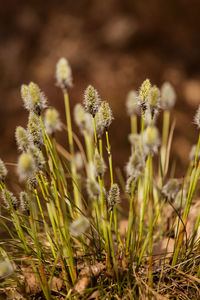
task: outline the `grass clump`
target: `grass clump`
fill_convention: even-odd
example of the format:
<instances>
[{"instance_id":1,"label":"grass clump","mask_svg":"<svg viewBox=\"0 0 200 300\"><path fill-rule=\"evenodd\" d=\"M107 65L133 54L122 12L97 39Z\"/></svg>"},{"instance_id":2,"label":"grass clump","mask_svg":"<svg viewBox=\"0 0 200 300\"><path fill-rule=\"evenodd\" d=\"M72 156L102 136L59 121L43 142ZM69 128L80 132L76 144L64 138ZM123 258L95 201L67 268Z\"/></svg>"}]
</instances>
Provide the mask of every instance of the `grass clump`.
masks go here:
<instances>
[{"instance_id":1,"label":"grass clump","mask_svg":"<svg viewBox=\"0 0 200 300\"><path fill-rule=\"evenodd\" d=\"M181 181L175 178L169 163L174 124L170 125L170 116L176 97L173 87L167 82L160 89L152 85L148 79L143 82L138 92L132 90L128 95L126 105L131 124L130 143L130 156L124 172L113 170L112 156L115 152L110 143L109 128L113 120L113 115L109 103L101 100L95 88L89 85L84 94L84 106L77 104L74 110L74 116L85 143L84 147L72 129L69 93L69 89L72 85L72 72L68 61L63 58L58 61L56 73L58 86L62 89L65 106L67 127L60 121L59 114L55 108L46 108L46 98L38 85L32 82L28 85L22 85L21 94L25 107L29 112L27 130L18 125L16 132L16 141L20 153L16 169L23 184L19 184L21 190L18 196L9 191L6 182L7 170L4 163L0 159L0 185L3 200L0 221L9 234L1 239L0 288L5 296L15 298L17 293L31 299L87 299L95 298L106 299L164 299L168 298L187 299L195 299L199 298L200 276L200 254L199 233L200 213L196 214L195 223L189 233L187 229L191 208L198 204L195 197L200 174L199 149L199 141L192 155L192 159L185 176ZM56 141L56 131L62 129L67 131L69 152ZM156 119L159 113L163 116L162 137L156 125ZM27 274L33 274L37 289L30 281ZM199 128L198 112L195 121ZM124 209L123 201L130 209ZM158 254L156 247L160 250Z\"/></svg>"}]
</instances>

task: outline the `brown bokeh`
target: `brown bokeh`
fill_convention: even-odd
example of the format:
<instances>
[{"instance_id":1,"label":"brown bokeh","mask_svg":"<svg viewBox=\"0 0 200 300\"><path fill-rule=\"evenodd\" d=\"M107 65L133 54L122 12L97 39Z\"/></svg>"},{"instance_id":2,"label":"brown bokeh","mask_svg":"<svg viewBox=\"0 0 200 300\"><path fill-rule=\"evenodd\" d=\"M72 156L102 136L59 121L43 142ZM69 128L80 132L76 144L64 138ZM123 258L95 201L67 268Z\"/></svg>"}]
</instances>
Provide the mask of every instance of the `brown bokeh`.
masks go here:
<instances>
[{"instance_id":1,"label":"brown bokeh","mask_svg":"<svg viewBox=\"0 0 200 300\"><path fill-rule=\"evenodd\" d=\"M197 131L191 120L200 101L200 37L199 30L200 20L199 16L200 6L199 1L173 0L123 0L94 1L90 0L62 1L4 1L0 9L0 71L0 134L1 138L0 157L5 161L16 162L17 156L14 135L16 125L26 125L27 113L23 108L20 96L20 84L32 81L38 83L47 96L49 104L55 106L60 112L64 121L64 109L61 91L55 86L55 64L59 57L63 56L68 59L73 69L74 85L70 92L71 106L82 100L84 90L89 83L95 86L103 99L109 101L114 112L115 120L111 128L111 140L115 165L122 166L128 160L129 150L127 136L129 129L129 122L125 110L125 100L127 92L131 89L137 89L145 78L150 78L153 84L161 85L163 81L168 80L174 85L178 96L177 103L173 115L176 119L175 139L173 145L173 154L177 158L178 176L183 175L188 161L188 154L191 146L197 139ZM63 144L66 145L63 134Z\"/></svg>"}]
</instances>

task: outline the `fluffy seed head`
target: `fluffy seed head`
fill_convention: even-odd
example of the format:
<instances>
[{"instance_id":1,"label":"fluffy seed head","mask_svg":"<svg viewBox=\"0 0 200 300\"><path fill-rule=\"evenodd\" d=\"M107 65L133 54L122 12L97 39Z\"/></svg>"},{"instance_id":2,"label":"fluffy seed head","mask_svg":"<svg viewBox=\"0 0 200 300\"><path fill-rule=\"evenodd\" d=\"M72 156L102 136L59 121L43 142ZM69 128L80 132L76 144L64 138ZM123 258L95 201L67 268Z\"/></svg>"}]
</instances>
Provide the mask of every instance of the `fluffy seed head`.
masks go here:
<instances>
[{"instance_id":1,"label":"fluffy seed head","mask_svg":"<svg viewBox=\"0 0 200 300\"><path fill-rule=\"evenodd\" d=\"M100 108L95 117L96 127L96 131L98 139L102 138L103 134L104 134L105 128L103 122L101 121Z\"/></svg>"},{"instance_id":2,"label":"fluffy seed head","mask_svg":"<svg viewBox=\"0 0 200 300\"><path fill-rule=\"evenodd\" d=\"M79 103L75 105L74 110L74 118L77 125L79 127L84 130L85 126L85 115L86 113L83 107L80 103Z\"/></svg>"},{"instance_id":3,"label":"fluffy seed head","mask_svg":"<svg viewBox=\"0 0 200 300\"><path fill-rule=\"evenodd\" d=\"M16 129L15 134L16 142L19 150L23 151L27 151L28 147L29 147L31 142L30 143L30 138L27 131L22 127L20 126L19 125Z\"/></svg>"},{"instance_id":4,"label":"fluffy seed head","mask_svg":"<svg viewBox=\"0 0 200 300\"><path fill-rule=\"evenodd\" d=\"M33 144L39 148L41 148L41 147L43 143L43 139L42 130L41 126L40 121L36 114L32 112L30 112L28 122L27 130L31 140Z\"/></svg>"},{"instance_id":5,"label":"fluffy seed head","mask_svg":"<svg viewBox=\"0 0 200 300\"><path fill-rule=\"evenodd\" d=\"M163 186L162 190L162 194L170 200L174 200L179 190L180 185L179 184L178 180L173 178L174 179L169 179L167 183Z\"/></svg>"},{"instance_id":6,"label":"fluffy seed head","mask_svg":"<svg viewBox=\"0 0 200 300\"><path fill-rule=\"evenodd\" d=\"M94 133L93 132L92 120L92 116L84 110L83 106L79 103L75 105L74 110L74 119L78 127L80 128L81 132L87 131L90 134Z\"/></svg>"},{"instance_id":7,"label":"fluffy seed head","mask_svg":"<svg viewBox=\"0 0 200 300\"><path fill-rule=\"evenodd\" d=\"M98 198L100 194L100 190L99 185L95 179L92 179L88 178L86 183L86 187L88 195L92 200Z\"/></svg>"},{"instance_id":8,"label":"fluffy seed head","mask_svg":"<svg viewBox=\"0 0 200 300\"><path fill-rule=\"evenodd\" d=\"M144 154L139 148L135 150L130 157L128 162L126 166L126 169L127 175L131 177L136 179L143 174L143 173L145 166L145 159Z\"/></svg>"},{"instance_id":9,"label":"fluffy seed head","mask_svg":"<svg viewBox=\"0 0 200 300\"><path fill-rule=\"evenodd\" d=\"M140 147L141 141L141 135L137 134L129 134L128 139L131 145L134 146L135 149Z\"/></svg>"},{"instance_id":10,"label":"fluffy seed head","mask_svg":"<svg viewBox=\"0 0 200 300\"><path fill-rule=\"evenodd\" d=\"M7 277L11 275L14 271L14 268L10 261L4 261L0 262L0 277L1 281L2 279Z\"/></svg>"},{"instance_id":11,"label":"fluffy seed head","mask_svg":"<svg viewBox=\"0 0 200 300\"><path fill-rule=\"evenodd\" d=\"M181 189L177 194L174 200L174 203L173 204L176 209L179 209L181 205L182 208L184 208L186 203L187 197L186 191L184 190L182 191Z\"/></svg>"},{"instance_id":12,"label":"fluffy seed head","mask_svg":"<svg viewBox=\"0 0 200 300\"><path fill-rule=\"evenodd\" d=\"M136 115L138 113L139 109L137 96L137 92L135 91L130 91L127 96L126 103L127 114L130 116L132 115Z\"/></svg>"},{"instance_id":13,"label":"fluffy seed head","mask_svg":"<svg viewBox=\"0 0 200 300\"><path fill-rule=\"evenodd\" d=\"M160 96L160 92L157 86L155 84L151 89L150 93L149 102L150 106L153 107L157 107L159 104Z\"/></svg>"},{"instance_id":14,"label":"fluffy seed head","mask_svg":"<svg viewBox=\"0 0 200 300\"><path fill-rule=\"evenodd\" d=\"M45 112L44 122L46 130L48 134L54 134L56 130L60 130L61 128L61 122L60 120L58 111L54 108L48 108Z\"/></svg>"},{"instance_id":15,"label":"fluffy seed head","mask_svg":"<svg viewBox=\"0 0 200 300\"><path fill-rule=\"evenodd\" d=\"M29 85L29 91L31 99L34 105L35 104L39 104L40 102L40 90L38 85L33 82L30 82Z\"/></svg>"},{"instance_id":16,"label":"fluffy seed head","mask_svg":"<svg viewBox=\"0 0 200 300\"><path fill-rule=\"evenodd\" d=\"M23 212L24 212L29 215L30 211L30 198L28 194L24 191L20 192L20 197L19 195L20 201L20 207L22 211Z\"/></svg>"},{"instance_id":17,"label":"fluffy seed head","mask_svg":"<svg viewBox=\"0 0 200 300\"><path fill-rule=\"evenodd\" d=\"M157 127L153 126L148 126L144 132L143 135L143 139L145 151L148 153L154 154L155 153L158 151L158 147L160 143L159 134Z\"/></svg>"},{"instance_id":18,"label":"fluffy seed head","mask_svg":"<svg viewBox=\"0 0 200 300\"><path fill-rule=\"evenodd\" d=\"M135 178L131 176L129 176L126 181L125 192L130 195L131 195L135 180Z\"/></svg>"},{"instance_id":19,"label":"fluffy seed head","mask_svg":"<svg viewBox=\"0 0 200 300\"><path fill-rule=\"evenodd\" d=\"M120 202L120 192L118 184L113 184L110 189L108 195L107 202L108 200L108 207L110 211L113 210L114 206Z\"/></svg>"},{"instance_id":20,"label":"fluffy seed head","mask_svg":"<svg viewBox=\"0 0 200 300\"><path fill-rule=\"evenodd\" d=\"M151 89L151 84L149 79L146 79L142 84L139 90L138 101L139 99L139 104L141 107L143 113L146 110L147 106L147 102L148 102Z\"/></svg>"},{"instance_id":21,"label":"fluffy seed head","mask_svg":"<svg viewBox=\"0 0 200 300\"><path fill-rule=\"evenodd\" d=\"M145 111L144 111L142 116L144 120L145 124L145 125L149 126L147 125L154 125L154 123L155 123L158 112L158 109L150 109L150 105L148 105Z\"/></svg>"},{"instance_id":22,"label":"fluffy seed head","mask_svg":"<svg viewBox=\"0 0 200 300\"><path fill-rule=\"evenodd\" d=\"M30 110L39 115L41 114L41 110L45 108L46 106L46 98L42 92L41 91L38 85L33 82L30 82L28 88L29 88L30 106Z\"/></svg>"},{"instance_id":23,"label":"fluffy seed head","mask_svg":"<svg viewBox=\"0 0 200 300\"><path fill-rule=\"evenodd\" d=\"M200 128L200 104L197 110L196 114L194 118L194 122L197 126L199 130Z\"/></svg>"},{"instance_id":24,"label":"fluffy seed head","mask_svg":"<svg viewBox=\"0 0 200 300\"><path fill-rule=\"evenodd\" d=\"M24 107L28 110L30 110L30 100L29 93L29 89L27 85L23 84L21 87L21 96L24 103Z\"/></svg>"},{"instance_id":25,"label":"fluffy seed head","mask_svg":"<svg viewBox=\"0 0 200 300\"><path fill-rule=\"evenodd\" d=\"M57 63L56 70L56 74L57 84L60 88L66 90L64 89L68 89L67 88L72 86L72 73L71 68L66 58L60 58Z\"/></svg>"},{"instance_id":26,"label":"fluffy seed head","mask_svg":"<svg viewBox=\"0 0 200 300\"><path fill-rule=\"evenodd\" d=\"M101 120L99 120L102 124L102 125L106 130L111 125L113 118L112 112L110 107L108 103L108 102L103 101L100 106L99 113L99 119Z\"/></svg>"},{"instance_id":27,"label":"fluffy seed head","mask_svg":"<svg viewBox=\"0 0 200 300\"><path fill-rule=\"evenodd\" d=\"M151 113L152 120L154 117L158 112L159 105L160 99L160 92L157 86L154 85L151 89L150 94L149 101L149 105Z\"/></svg>"},{"instance_id":28,"label":"fluffy seed head","mask_svg":"<svg viewBox=\"0 0 200 300\"><path fill-rule=\"evenodd\" d=\"M97 91L93 86L89 85L86 89L84 95L84 100L85 110L89 113L94 117L96 114L99 108L100 103L100 99Z\"/></svg>"},{"instance_id":29,"label":"fluffy seed head","mask_svg":"<svg viewBox=\"0 0 200 300\"><path fill-rule=\"evenodd\" d=\"M29 111L31 111L39 115L41 114L41 110L46 107L46 98L42 92L40 90L39 86L36 84L32 82L30 82L29 85L27 85L23 84L21 87L21 96L24 103L25 108Z\"/></svg>"},{"instance_id":30,"label":"fluffy seed head","mask_svg":"<svg viewBox=\"0 0 200 300\"><path fill-rule=\"evenodd\" d=\"M0 181L4 181L6 177L8 172L6 167L5 166L4 162L0 159Z\"/></svg>"},{"instance_id":31,"label":"fluffy seed head","mask_svg":"<svg viewBox=\"0 0 200 300\"><path fill-rule=\"evenodd\" d=\"M106 168L105 162L104 162L103 158L102 158L97 150L95 150L94 160L94 164L96 173L96 175L102 177L105 172Z\"/></svg>"},{"instance_id":32,"label":"fluffy seed head","mask_svg":"<svg viewBox=\"0 0 200 300\"><path fill-rule=\"evenodd\" d=\"M19 203L18 199L14 196L12 192L9 191L4 189L3 191L2 189L2 198L6 207L9 208L11 207L10 203L11 205L12 203L12 207L16 210L17 210L19 205Z\"/></svg>"},{"instance_id":33,"label":"fluffy seed head","mask_svg":"<svg viewBox=\"0 0 200 300\"><path fill-rule=\"evenodd\" d=\"M18 160L17 171L20 177L21 180L26 179L30 177L32 177L33 173L35 172L36 168L33 156L29 153L22 153L19 158Z\"/></svg>"},{"instance_id":34,"label":"fluffy seed head","mask_svg":"<svg viewBox=\"0 0 200 300\"><path fill-rule=\"evenodd\" d=\"M175 103L176 99L176 94L172 85L168 82L164 82L161 88L161 105L162 109L167 110L168 110L172 109Z\"/></svg>"},{"instance_id":35,"label":"fluffy seed head","mask_svg":"<svg viewBox=\"0 0 200 300\"><path fill-rule=\"evenodd\" d=\"M90 224L88 219L86 217L82 216L79 217L79 218L73 221L69 227L69 231L72 235L76 237L80 236L80 235L85 233L88 229Z\"/></svg>"},{"instance_id":36,"label":"fluffy seed head","mask_svg":"<svg viewBox=\"0 0 200 300\"><path fill-rule=\"evenodd\" d=\"M38 170L42 169L42 167L44 163L44 161L43 157L41 153L37 147L33 145L31 145L28 149L27 153L31 155L34 161L35 167L35 172L40 171Z\"/></svg>"}]
</instances>

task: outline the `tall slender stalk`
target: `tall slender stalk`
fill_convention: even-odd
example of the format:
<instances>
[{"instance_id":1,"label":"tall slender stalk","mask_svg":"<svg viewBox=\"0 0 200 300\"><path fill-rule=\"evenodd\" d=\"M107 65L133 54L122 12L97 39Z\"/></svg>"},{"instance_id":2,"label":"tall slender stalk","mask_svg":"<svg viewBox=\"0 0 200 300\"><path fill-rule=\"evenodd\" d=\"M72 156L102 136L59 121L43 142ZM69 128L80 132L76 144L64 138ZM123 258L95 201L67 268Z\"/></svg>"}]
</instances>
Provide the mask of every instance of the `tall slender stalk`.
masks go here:
<instances>
[{"instance_id":1,"label":"tall slender stalk","mask_svg":"<svg viewBox=\"0 0 200 300\"><path fill-rule=\"evenodd\" d=\"M196 152L194 165L196 168L198 156L200 145L200 133L199 135L198 142Z\"/></svg>"},{"instance_id":2,"label":"tall slender stalk","mask_svg":"<svg viewBox=\"0 0 200 300\"><path fill-rule=\"evenodd\" d=\"M148 165L149 189L149 270L148 274L149 276L148 280L149 286L151 289L153 284L152 269L152 265L153 261L152 254L153 234L153 176L152 163L152 159L151 154L149 154L148 161Z\"/></svg>"},{"instance_id":3,"label":"tall slender stalk","mask_svg":"<svg viewBox=\"0 0 200 300\"><path fill-rule=\"evenodd\" d=\"M146 173L145 176L143 184L143 198L140 214L139 230L138 243L138 247L140 247L142 239L144 223L144 218L146 206L148 193L148 181Z\"/></svg>"},{"instance_id":4,"label":"tall slender stalk","mask_svg":"<svg viewBox=\"0 0 200 300\"><path fill-rule=\"evenodd\" d=\"M106 130L106 137L107 147L109 163L110 177L111 186L112 186L114 182L113 179L113 172L112 161L112 157L110 145L109 140L108 130ZM117 211L116 206L114 206L114 210L113 214L115 230L117 242L118 244L119 240L118 228Z\"/></svg>"},{"instance_id":5,"label":"tall slender stalk","mask_svg":"<svg viewBox=\"0 0 200 300\"><path fill-rule=\"evenodd\" d=\"M164 172L165 168L166 159L167 145L169 133L170 119L170 112L169 110L165 110L163 116L163 121L162 138L162 144L160 152L161 154L161 164L162 172Z\"/></svg>"},{"instance_id":6,"label":"tall slender stalk","mask_svg":"<svg viewBox=\"0 0 200 300\"><path fill-rule=\"evenodd\" d=\"M101 157L103 157L103 149L102 138L100 138L99 141L99 152Z\"/></svg>"},{"instance_id":7,"label":"tall slender stalk","mask_svg":"<svg viewBox=\"0 0 200 300\"><path fill-rule=\"evenodd\" d=\"M110 180L112 186L114 182L113 179L113 174L112 161L112 157L110 145L109 140L108 132L106 129L106 136L107 148L108 156L109 164L110 176Z\"/></svg>"},{"instance_id":8,"label":"tall slender stalk","mask_svg":"<svg viewBox=\"0 0 200 300\"><path fill-rule=\"evenodd\" d=\"M109 258L111 256L110 249L111 251L110 247L109 238L110 238L107 226L107 212L105 203L104 198L103 184L101 176L98 176L98 178L100 189L101 207L102 226L103 235L105 240L105 246L107 253L107 254ZM107 260L108 267L110 270L110 259Z\"/></svg>"},{"instance_id":9,"label":"tall slender stalk","mask_svg":"<svg viewBox=\"0 0 200 300\"><path fill-rule=\"evenodd\" d=\"M141 134L140 132L141 136L141 142L140 147L142 150L143 137L143 133L145 125L144 117L142 115L141 117Z\"/></svg>"},{"instance_id":10,"label":"tall slender stalk","mask_svg":"<svg viewBox=\"0 0 200 300\"><path fill-rule=\"evenodd\" d=\"M74 197L75 205L79 208L83 207L82 206L80 197L78 187L77 173L74 160L74 148L72 130L71 117L69 100L69 96L67 90L64 90L64 99L65 107L66 117L68 132L68 139L70 151L71 157L72 155L71 164L71 172L73 188Z\"/></svg>"},{"instance_id":11,"label":"tall slender stalk","mask_svg":"<svg viewBox=\"0 0 200 300\"><path fill-rule=\"evenodd\" d=\"M134 196L135 184L136 183L132 182L131 187L131 191L130 204L129 209L128 226L127 234L126 245L126 253L128 253L129 252L130 240L132 230L133 220L133 206Z\"/></svg>"},{"instance_id":12,"label":"tall slender stalk","mask_svg":"<svg viewBox=\"0 0 200 300\"><path fill-rule=\"evenodd\" d=\"M93 145L91 139L91 138L87 132L86 131L85 129L83 133L85 142L87 157L89 164L92 160L94 150L93 149Z\"/></svg>"},{"instance_id":13,"label":"tall slender stalk","mask_svg":"<svg viewBox=\"0 0 200 300\"><path fill-rule=\"evenodd\" d=\"M95 143L96 147L98 147L97 142L97 138L96 125L95 116L93 116L93 123L94 131Z\"/></svg>"}]
</instances>

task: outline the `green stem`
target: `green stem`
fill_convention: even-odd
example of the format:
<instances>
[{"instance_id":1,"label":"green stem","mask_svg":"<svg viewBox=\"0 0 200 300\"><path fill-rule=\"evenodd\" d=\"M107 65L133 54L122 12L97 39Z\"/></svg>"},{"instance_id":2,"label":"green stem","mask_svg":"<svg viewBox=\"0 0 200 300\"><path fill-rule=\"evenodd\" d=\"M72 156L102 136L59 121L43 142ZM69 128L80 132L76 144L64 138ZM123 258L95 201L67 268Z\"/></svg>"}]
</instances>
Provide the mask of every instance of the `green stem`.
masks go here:
<instances>
[{"instance_id":1,"label":"green stem","mask_svg":"<svg viewBox=\"0 0 200 300\"><path fill-rule=\"evenodd\" d=\"M50 141L49 137L45 130L45 127L43 123L42 117L40 116L39 118L42 130L42 131L44 142L45 147L47 155L47 157L50 152L50 156L55 166L55 168L57 168L57 164L52 150L52 145ZM53 169L52 168L52 173L54 173ZM51 166L49 166L50 168L51 170Z\"/></svg>"},{"instance_id":2,"label":"green stem","mask_svg":"<svg viewBox=\"0 0 200 300\"><path fill-rule=\"evenodd\" d=\"M109 140L108 130L106 130L106 137L107 147L109 163L110 177L111 182L111 186L112 186L114 182L113 179L113 175L112 158L111 149L110 145ZM115 206L114 209L114 218L115 232L118 245L120 242L120 240L118 232L118 225L117 214L117 210Z\"/></svg>"},{"instance_id":3,"label":"green stem","mask_svg":"<svg viewBox=\"0 0 200 300\"><path fill-rule=\"evenodd\" d=\"M166 147L167 145L168 138L169 132L170 116L170 112L169 110L165 110L164 112L163 119L163 124L162 139L162 145Z\"/></svg>"},{"instance_id":4,"label":"green stem","mask_svg":"<svg viewBox=\"0 0 200 300\"><path fill-rule=\"evenodd\" d=\"M161 152L161 162L162 172L164 172L165 168L166 159L167 145L169 132L170 118L170 112L169 110L165 110L163 116L163 122L162 139L162 144L160 154Z\"/></svg>"},{"instance_id":5,"label":"green stem","mask_svg":"<svg viewBox=\"0 0 200 300\"><path fill-rule=\"evenodd\" d=\"M71 116L70 112L69 97L68 92L65 91L64 94L64 99L66 115L67 126L68 134L68 138L70 150L70 152L72 156L74 155L74 151L73 138L72 131Z\"/></svg>"},{"instance_id":6,"label":"green stem","mask_svg":"<svg viewBox=\"0 0 200 300\"><path fill-rule=\"evenodd\" d=\"M199 135L197 147L195 158L194 166L196 167L197 163L198 156L200 145L200 133Z\"/></svg>"},{"instance_id":7,"label":"green stem","mask_svg":"<svg viewBox=\"0 0 200 300\"><path fill-rule=\"evenodd\" d=\"M97 148L97 139L96 126L95 115L93 118L94 134L95 138L95 144Z\"/></svg>"},{"instance_id":8,"label":"green stem","mask_svg":"<svg viewBox=\"0 0 200 300\"><path fill-rule=\"evenodd\" d=\"M102 179L99 175L98 177L99 184L100 190L101 207L102 226L102 229L105 241L106 250L108 251L109 255L110 256L111 256L109 244L109 239L107 227L106 221L107 223L107 213L104 200L103 185Z\"/></svg>"},{"instance_id":9,"label":"green stem","mask_svg":"<svg viewBox=\"0 0 200 300\"><path fill-rule=\"evenodd\" d=\"M113 265L117 280L119 283L119 277L117 264L116 263L115 254L113 242L112 233L112 217L113 213L111 210L110 217L110 221L108 231L108 235L110 243L111 252L112 262L113 260Z\"/></svg>"},{"instance_id":10,"label":"green stem","mask_svg":"<svg viewBox=\"0 0 200 300\"><path fill-rule=\"evenodd\" d=\"M101 216L105 219L108 217L104 214L106 213L104 200L103 185L102 179L99 175L98 178L98 180L100 189L100 193L101 205Z\"/></svg>"},{"instance_id":11,"label":"green stem","mask_svg":"<svg viewBox=\"0 0 200 300\"><path fill-rule=\"evenodd\" d=\"M92 161L93 153L93 146L91 142L91 138L86 131L85 129L83 133L85 142L87 156L88 162L91 162Z\"/></svg>"},{"instance_id":12,"label":"green stem","mask_svg":"<svg viewBox=\"0 0 200 300\"><path fill-rule=\"evenodd\" d=\"M41 205L40 200L38 196L37 190L35 188L34 190L34 194L36 198L40 212L42 217L43 221L45 221L43 211Z\"/></svg>"},{"instance_id":13,"label":"green stem","mask_svg":"<svg viewBox=\"0 0 200 300\"><path fill-rule=\"evenodd\" d=\"M127 238L126 243L126 253L130 252L129 251L130 240L132 227L133 221L133 208L134 192L134 183L132 182L131 192L130 203L129 211L128 224Z\"/></svg>"},{"instance_id":14,"label":"green stem","mask_svg":"<svg viewBox=\"0 0 200 300\"><path fill-rule=\"evenodd\" d=\"M103 157L103 151L102 138L100 138L99 141L99 148L100 156Z\"/></svg>"},{"instance_id":15,"label":"green stem","mask_svg":"<svg viewBox=\"0 0 200 300\"><path fill-rule=\"evenodd\" d=\"M153 178L152 158L150 154L149 155L148 173L149 177L149 270L148 283L150 288L152 288L153 281L152 272L152 253L153 235L153 197Z\"/></svg>"},{"instance_id":16,"label":"green stem","mask_svg":"<svg viewBox=\"0 0 200 300\"><path fill-rule=\"evenodd\" d=\"M191 251L192 251L194 243L195 238L200 224L200 209L198 215L198 216L196 221L192 237L190 245L191 249Z\"/></svg>"},{"instance_id":17,"label":"green stem","mask_svg":"<svg viewBox=\"0 0 200 300\"><path fill-rule=\"evenodd\" d=\"M81 208L82 207L81 202L79 195L77 175L76 168L74 161L74 147L73 140L72 127L70 109L69 100L69 96L67 91L64 91L64 99L66 115L67 126L68 134L68 139L70 151L71 157L72 155L71 164L71 172L73 188L74 197L75 205L79 208Z\"/></svg>"},{"instance_id":18,"label":"green stem","mask_svg":"<svg viewBox=\"0 0 200 300\"><path fill-rule=\"evenodd\" d=\"M143 135L144 128L145 124L143 116L141 118L141 141L140 148L142 149Z\"/></svg>"},{"instance_id":19,"label":"green stem","mask_svg":"<svg viewBox=\"0 0 200 300\"><path fill-rule=\"evenodd\" d=\"M112 156L110 146L108 132L106 129L106 134L107 150L108 154L109 164L110 176L111 184L112 186L114 182L113 179L113 175L112 160Z\"/></svg>"},{"instance_id":20,"label":"green stem","mask_svg":"<svg viewBox=\"0 0 200 300\"><path fill-rule=\"evenodd\" d=\"M144 182L143 195L143 199L141 209L140 217L139 232L138 242L138 246L139 248L142 240L143 229L144 223L144 218L146 206L147 198L148 183L148 179L146 178L145 177Z\"/></svg>"}]
</instances>

